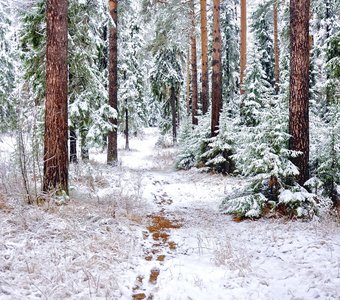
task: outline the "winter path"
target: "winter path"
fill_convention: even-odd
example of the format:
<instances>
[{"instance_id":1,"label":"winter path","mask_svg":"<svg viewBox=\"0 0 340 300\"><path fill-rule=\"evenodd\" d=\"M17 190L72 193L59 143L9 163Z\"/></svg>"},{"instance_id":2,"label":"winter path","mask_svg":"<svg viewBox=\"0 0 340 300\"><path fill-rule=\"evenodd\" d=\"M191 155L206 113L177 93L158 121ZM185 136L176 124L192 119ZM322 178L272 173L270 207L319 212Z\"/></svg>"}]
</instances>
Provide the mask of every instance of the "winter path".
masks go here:
<instances>
[{"instance_id":1,"label":"winter path","mask_svg":"<svg viewBox=\"0 0 340 300\"><path fill-rule=\"evenodd\" d=\"M16 199L0 201L0 299L158 299L162 300L269 299L340 299L340 237L339 224L329 220L318 222L287 222L283 220L264 220L235 223L229 216L221 215L217 209L224 195L244 183L242 179L203 173L198 170L176 171L173 166L174 149L155 146L159 136L156 129L147 129L142 139L131 139L131 151L120 151L120 165L112 169L105 165L105 153L92 152L93 161L89 164L73 167L71 180L73 187L69 204L60 207L49 203L43 207L28 207Z\"/></svg>"},{"instance_id":2,"label":"winter path","mask_svg":"<svg viewBox=\"0 0 340 300\"><path fill-rule=\"evenodd\" d=\"M197 170L185 171L175 171L173 167L173 149L162 149L155 147L158 136L154 129L146 130L144 141L134 141L132 152L122 153L122 167L137 172L142 172L143 198L148 205L146 225L143 229L140 254L135 267L129 273L127 283L132 289L132 299L285 299L339 299L340 291L340 238L338 225L331 222L318 223L288 222L281 220L246 221L241 223L234 223L229 216L220 215L218 207L226 193L243 184L241 179L203 173Z\"/></svg>"}]
</instances>

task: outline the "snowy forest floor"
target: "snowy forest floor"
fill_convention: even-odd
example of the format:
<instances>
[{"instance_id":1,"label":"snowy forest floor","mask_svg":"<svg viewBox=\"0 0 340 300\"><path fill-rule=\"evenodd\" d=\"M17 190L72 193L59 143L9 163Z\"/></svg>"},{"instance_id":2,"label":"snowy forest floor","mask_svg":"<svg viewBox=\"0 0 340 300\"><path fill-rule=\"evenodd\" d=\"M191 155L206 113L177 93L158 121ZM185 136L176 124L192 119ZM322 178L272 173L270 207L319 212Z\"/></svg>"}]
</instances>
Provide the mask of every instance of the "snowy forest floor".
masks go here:
<instances>
[{"instance_id":1,"label":"snowy forest floor","mask_svg":"<svg viewBox=\"0 0 340 300\"><path fill-rule=\"evenodd\" d=\"M230 216L219 214L218 208L224 196L245 183L244 179L204 173L196 169L188 171L175 171L174 166L175 148L160 148L155 145L159 136L157 129L146 129L143 137L131 139L131 151L119 150L119 166L113 168L105 165L105 154L98 151L91 151L92 162L71 167L71 190L69 204L58 206L52 202L39 206L27 206L20 197L2 195L0 199L0 299L146 299L177 300L254 299L340 299L340 236L339 223L329 217L309 222L265 219L235 223Z\"/></svg>"}]
</instances>

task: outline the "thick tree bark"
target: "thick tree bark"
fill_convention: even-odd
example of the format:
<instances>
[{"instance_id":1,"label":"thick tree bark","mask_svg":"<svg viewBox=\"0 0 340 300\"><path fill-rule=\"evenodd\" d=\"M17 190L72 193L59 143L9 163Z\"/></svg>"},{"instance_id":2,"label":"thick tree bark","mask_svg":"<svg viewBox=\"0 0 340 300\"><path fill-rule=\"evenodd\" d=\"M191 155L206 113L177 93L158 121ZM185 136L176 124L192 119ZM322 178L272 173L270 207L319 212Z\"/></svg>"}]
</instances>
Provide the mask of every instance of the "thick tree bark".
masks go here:
<instances>
[{"instance_id":1,"label":"thick tree bark","mask_svg":"<svg viewBox=\"0 0 340 300\"><path fill-rule=\"evenodd\" d=\"M77 135L76 131L74 127L71 127L70 130L70 162L73 163L78 163L77 154Z\"/></svg>"},{"instance_id":2,"label":"thick tree bark","mask_svg":"<svg viewBox=\"0 0 340 300\"><path fill-rule=\"evenodd\" d=\"M118 81L117 77L118 75L117 68L118 56L117 33L118 14L117 13L118 4L118 0L109 0L109 10L110 14L113 24L109 29L109 105L117 111L118 107L117 90L118 92ZM118 161L117 130L117 119L111 118L110 123L114 125L115 129L108 134L107 160L107 164L114 164Z\"/></svg>"},{"instance_id":3,"label":"thick tree bark","mask_svg":"<svg viewBox=\"0 0 340 300\"><path fill-rule=\"evenodd\" d=\"M240 91L241 95L245 93L243 87L245 75L247 59L247 7L246 0L241 0L240 4L241 6L241 13L240 22L241 20L240 29Z\"/></svg>"},{"instance_id":4,"label":"thick tree bark","mask_svg":"<svg viewBox=\"0 0 340 300\"><path fill-rule=\"evenodd\" d=\"M197 126L198 122L197 118L198 112L198 96L197 75L197 59L196 38L196 32L195 9L194 0L191 0L191 13L192 25L191 46L191 59L192 81L192 124Z\"/></svg>"},{"instance_id":5,"label":"thick tree bark","mask_svg":"<svg viewBox=\"0 0 340 300\"><path fill-rule=\"evenodd\" d=\"M309 66L310 62L309 45L309 18L310 0L290 0L290 7L291 51L290 70L291 68L290 81L289 121L289 132L291 136L289 143L289 149L302 152L302 154L295 158L292 158L292 162L298 167L300 173L297 179L298 183L302 185L309 177L309 170L308 166L309 156Z\"/></svg>"},{"instance_id":6,"label":"thick tree bark","mask_svg":"<svg viewBox=\"0 0 340 300\"><path fill-rule=\"evenodd\" d=\"M220 0L213 0L213 44L212 67L212 101L211 124L211 135L216 136L219 125L220 112L222 108L222 86L221 53L221 44L222 46L220 27Z\"/></svg>"},{"instance_id":7,"label":"thick tree bark","mask_svg":"<svg viewBox=\"0 0 340 300\"><path fill-rule=\"evenodd\" d=\"M46 91L45 114L44 153L44 167L43 186L42 190L45 192L54 191L59 192L63 191L68 193L68 105L67 101L68 87L67 41L68 35L68 25L67 20L68 4L68 0L47 0L47 33L46 56Z\"/></svg>"},{"instance_id":8,"label":"thick tree bark","mask_svg":"<svg viewBox=\"0 0 340 300\"><path fill-rule=\"evenodd\" d=\"M274 46L275 66L275 93L278 94L279 94L280 87L279 82L279 71L280 53L279 49L278 32L278 0L275 0L274 5L274 11L273 9L274 14L273 19L274 17Z\"/></svg>"},{"instance_id":9,"label":"thick tree bark","mask_svg":"<svg viewBox=\"0 0 340 300\"><path fill-rule=\"evenodd\" d=\"M173 143L175 144L177 140L177 125L176 102L176 98L175 87L173 86L171 86L170 102L172 115L172 127L173 139Z\"/></svg>"},{"instance_id":10,"label":"thick tree bark","mask_svg":"<svg viewBox=\"0 0 340 300\"><path fill-rule=\"evenodd\" d=\"M207 15L206 0L201 0L200 3L201 30L201 46L202 58L201 56L202 64L202 90L201 94L202 112L204 114L206 114L208 110L209 100L209 89L208 66L208 44L207 21Z\"/></svg>"}]
</instances>

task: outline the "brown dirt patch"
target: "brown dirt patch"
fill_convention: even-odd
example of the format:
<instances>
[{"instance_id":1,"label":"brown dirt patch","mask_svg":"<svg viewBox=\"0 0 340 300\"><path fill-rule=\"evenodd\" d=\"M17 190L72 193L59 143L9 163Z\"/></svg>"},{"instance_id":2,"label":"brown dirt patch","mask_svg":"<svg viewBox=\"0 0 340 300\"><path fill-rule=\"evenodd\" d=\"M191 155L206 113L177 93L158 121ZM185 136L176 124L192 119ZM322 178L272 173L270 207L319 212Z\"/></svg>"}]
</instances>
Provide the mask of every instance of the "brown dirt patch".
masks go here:
<instances>
[{"instance_id":1,"label":"brown dirt patch","mask_svg":"<svg viewBox=\"0 0 340 300\"><path fill-rule=\"evenodd\" d=\"M169 249L172 250L176 250L177 246L177 244L175 242L171 241L169 242L168 243Z\"/></svg>"},{"instance_id":2,"label":"brown dirt patch","mask_svg":"<svg viewBox=\"0 0 340 300\"><path fill-rule=\"evenodd\" d=\"M164 232L154 232L152 235L153 239L157 241L160 240L164 241L164 242L168 240L169 236L170 235Z\"/></svg>"},{"instance_id":3,"label":"brown dirt patch","mask_svg":"<svg viewBox=\"0 0 340 300\"><path fill-rule=\"evenodd\" d=\"M152 225L146 228L152 233L166 229L177 229L183 226L176 221L175 220L173 221L163 216L157 215L153 216L152 217Z\"/></svg>"},{"instance_id":4,"label":"brown dirt patch","mask_svg":"<svg viewBox=\"0 0 340 300\"><path fill-rule=\"evenodd\" d=\"M166 248L169 248L170 250L174 250L177 248L177 244L173 241L169 241L170 235L170 229L177 229L182 227L182 224L176 220L172 220L162 214L166 213L161 211L159 214L151 215L147 216L151 219L151 225L147 227L147 231L142 232L144 240L148 239L152 239L154 242L151 248L144 250L144 259L150 262L154 260L160 262L164 262L166 255L160 253ZM134 294L132 296L134 300L153 299L153 295L151 293L148 297L144 292L143 285L143 277L139 276L136 280L135 285L133 289ZM157 280L160 274L160 269L156 267L153 267L150 272L149 283L155 285L157 284ZM137 291L142 291L138 294Z\"/></svg>"},{"instance_id":5,"label":"brown dirt patch","mask_svg":"<svg viewBox=\"0 0 340 300\"><path fill-rule=\"evenodd\" d=\"M156 260L162 262L165 260L166 256L164 255L159 255Z\"/></svg>"},{"instance_id":6,"label":"brown dirt patch","mask_svg":"<svg viewBox=\"0 0 340 300\"><path fill-rule=\"evenodd\" d=\"M151 268L149 282L152 284L156 284L157 282L158 277L160 273L160 270L157 268L153 268L152 270Z\"/></svg>"},{"instance_id":7,"label":"brown dirt patch","mask_svg":"<svg viewBox=\"0 0 340 300\"><path fill-rule=\"evenodd\" d=\"M146 297L145 293L140 293L132 295L133 299L134 300L142 300L146 298Z\"/></svg>"}]
</instances>

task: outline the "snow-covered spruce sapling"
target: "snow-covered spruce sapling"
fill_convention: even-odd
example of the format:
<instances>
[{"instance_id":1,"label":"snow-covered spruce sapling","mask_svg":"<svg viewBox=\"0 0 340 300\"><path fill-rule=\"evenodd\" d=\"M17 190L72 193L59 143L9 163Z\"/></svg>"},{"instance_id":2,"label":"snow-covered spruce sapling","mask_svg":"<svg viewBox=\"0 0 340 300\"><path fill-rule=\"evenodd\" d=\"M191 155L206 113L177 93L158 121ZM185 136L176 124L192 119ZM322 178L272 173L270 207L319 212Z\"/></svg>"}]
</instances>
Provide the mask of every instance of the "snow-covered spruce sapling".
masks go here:
<instances>
[{"instance_id":1,"label":"snow-covered spruce sapling","mask_svg":"<svg viewBox=\"0 0 340 300\"><path fill-rule=\"evenodd\" d=\"M223 202L221 208L221 212L234 214L242 218L257 218L266 215L270 210L274 213L303 218L309 218L319 213L319 210L329 206L329 201L319 195L310 193L304 188L295 183L294 178L298 173L298 169L290 162L290 157L299 155L299 153L288 150L288 142L289 136L287 132L287 115L283 113L285 106L284 102L274 97L272 99L273 103L262 112L260 121L258 125L254 127L247 127L243 128L243 133L237 141L236 149L236 153L233 157L237 167L241 174L245 176L254 176L251 185L245 190L240 193L228 196Z\"/></svg>"},{"instance_id":2,"label":"snow-covered spruce sapling","mask_svg":"<svg viewBox=\"0 0 340 300\"><path fill-rule=\"evenodd\" d=\"M220 207L220 212L227 214L232 214L236 216L236 217L240 219L244 218L248 218L252 219L259 218L263 215L264 210L268 205L268 199L261 193L250 193L247 195L236 197L238 198L230 197L224 199Z\"/></svg>"},{"instance_id":3,"label":"snow-covered spruce sapling","mask_svg":"<svg viewBox=\"0 0 340 300\"><path fill-rule=\"evenodd\" d=\"M200 153L200 144L199 137L196 133L203 133L200 131L196 131L196 128L198 127L202 128L202 123L200 122L197 126L193 127L190 117L183 120L180 128L178 142L178 146L179 150L176 159L176 167L179 169L184 169L186 170L196 166L197 164L197 158ZM206 125L208 131L209 125ZM209 135L209 132L206 133Z\"/></svg>"},{"instance_id":4,"label":"snow-covered spruce sapling","mask_svg":"<svg viewBox=\"0 0 340 300\"><path fill-rule=\"evenodd\" d=\"M212 171L216 171L220 173L229 174L233 173L235 169L235 163L232 158L232 154L234 154L235 148L235 130L233 120L227 116L229 113L229 109L225 108L221 114L219 131L217 136L210 138L206 138L202 141L204 146L200 149L205 151L198 156L199 163L207 167Z\"/></svg>"},{"instance_id":5,"label":"snow-covered spruce sapling","mask_svg":"<svg viewBox=\"0 0 340 300\"><path fill-rule=\"evenodd\" d=\"M189 169L193 167L207 167L205 164L206 159L202 158L202 154L206 152L210 139L210 112L198 118L198 125L193 127L188 117L182 124L181 128L179 135L179 149L178 154L176 160L176 167L179 169Z\"/></svg>"}]
</instances>

